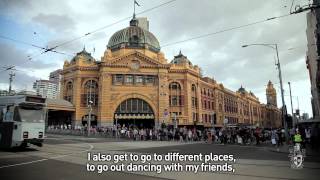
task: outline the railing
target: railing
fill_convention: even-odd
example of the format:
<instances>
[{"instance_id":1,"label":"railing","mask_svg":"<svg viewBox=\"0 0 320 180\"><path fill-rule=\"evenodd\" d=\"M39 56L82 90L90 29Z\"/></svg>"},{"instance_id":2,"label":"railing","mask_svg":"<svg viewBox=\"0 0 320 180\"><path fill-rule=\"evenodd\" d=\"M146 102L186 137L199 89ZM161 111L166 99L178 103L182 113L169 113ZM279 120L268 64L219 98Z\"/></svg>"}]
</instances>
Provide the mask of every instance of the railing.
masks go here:
<instances>
[{"instance_id":1,"label":"railing","mask_svg":"<svg viewBox=\"0 0 320 180\"><path fill-rule=\"evenodd\" d=\"M53 134L68 135L83 136L87 136L87 131L83 129L79 130L81 129L76 130L72 129L48 129L47 128L46 133ZM90 135L92 137L102 137L111 138L115 137L115 133L114 133L111 131L98 131L94 129L92 129Z\"/></svg>"}]
</instances>

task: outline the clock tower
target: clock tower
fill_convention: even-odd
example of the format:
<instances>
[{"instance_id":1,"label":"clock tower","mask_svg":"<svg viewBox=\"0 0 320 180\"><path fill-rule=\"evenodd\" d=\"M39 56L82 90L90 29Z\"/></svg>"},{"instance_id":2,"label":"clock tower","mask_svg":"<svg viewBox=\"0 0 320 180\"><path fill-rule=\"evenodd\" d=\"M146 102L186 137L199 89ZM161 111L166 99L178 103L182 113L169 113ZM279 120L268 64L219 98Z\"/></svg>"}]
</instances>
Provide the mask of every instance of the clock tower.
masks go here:
<instances>
[{"instance_id":1,"label":"clock tower","mask_svg":"<svg viewBox=\"0 0 320 180\"><path fill-rule=\"evenodd\" d=\"M267 83L266 93L267 101L267 105L270 105L278 107L277 106L277 96L275 88L274 88L272 83L269 79L268 85Z\"/></svg>"}]
</instances>

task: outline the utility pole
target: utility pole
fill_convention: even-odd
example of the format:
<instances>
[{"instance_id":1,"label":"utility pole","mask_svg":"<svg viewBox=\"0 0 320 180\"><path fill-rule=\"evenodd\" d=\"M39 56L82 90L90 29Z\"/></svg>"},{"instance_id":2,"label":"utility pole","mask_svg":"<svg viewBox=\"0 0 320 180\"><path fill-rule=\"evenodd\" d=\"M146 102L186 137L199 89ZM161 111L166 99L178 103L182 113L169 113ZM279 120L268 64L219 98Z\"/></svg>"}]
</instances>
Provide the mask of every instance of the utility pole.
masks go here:
<instances>
[{"instance_id":1,"label":"utility pole","mask_svg":"<svg viewBox=\"0 0 320 180\"><path fill-rule=\"evenodd\" d=\"M286 142L288 142L289 138L288 137L288 131L286 119L285 120L286 114L286 107L284 99L284 92L283 88L282 75L281 70L280 61L278 53L278 49L277 44L249 44L241 46L244 48L250 46L263 46L271 48L275 50L276 52L277 57L277 61L276 65L278 69L278 75L280 82L281 93L282 103L282 122L284 127L285 133Z\"/></svg>"},{"instance_id":2,"label":"utility pole","mask_svg":"<svg viewBox=\"0 0 320 180\"><path fill-rule=\"evenodd\" d=\"M115 133L116 139L118 139L118 118L115 118L116 122Z\"/></svg>"},{"instance_id":3,"label":"utility pole","mask_svg":"<svg viewBox=\"0 0 320 180\"><path fill-rule=\"evenodd\" d=\"M88 138L90 135L91 124L91 120L92 106L93 102L91 98L92 97L91 90L91 89L93 85L92 83L93 83L92 79L90 82L89 80L89 100L88 105L89 111L88 115L87 130Z\"/></svg>"},{"instance_id":4,"label":"utility pole","mask_svg":"<svg viewBox=\"0 0 320 180\"><path fill-rule=\"evenodd\" d=\"M282 103L282 112L283 124L285 131L285 135L287 143L289 139L288 138L288 130L287 123L285 117L286 107L284 99L284 92L283 88L282 75L281 70L279 57L278 53L278 49L277 44L275 44L277 59L278 60L276 65L277 65L278 70L279 74L280 84L281 91Z\"/></svg>"},{"instance_id":5,"label":"utility pole","mask_svg":"<svg viewBox=\"0 0 320 180\"><path fill-rule=\"evenodd\" d=\"M292 117L293 127L295 127L295 120L293 108L292 97L291 90L291 86L290 82L288 82L290 94L291 108L292 113Z\"/></svg>"},{"instance_id":6,"label":"utility pole","mask_svg":"<svg viewBox=\"0 0 320 180\"><path fill-rule=\"evenodd\" d=\"M12 70L9 74L9 95L13 94L12 93L12 86L13 78L15 75L15 74Z\"/></svg>"},{"instance_id":7,"label":"utility pole","mask_svg":"<svg viewBox=\"0 0 320 180\"><path fill-rule=\"evenodd\" d=\"M88 134L88 138L90 135L91 119L92 107L92 103L91 102L93 101L89 101L89 106L88 104L89 109L88 120L88 124L87 122L88 126L87 128L88 128L87 132Z\"/></svg>"}]
</instances>

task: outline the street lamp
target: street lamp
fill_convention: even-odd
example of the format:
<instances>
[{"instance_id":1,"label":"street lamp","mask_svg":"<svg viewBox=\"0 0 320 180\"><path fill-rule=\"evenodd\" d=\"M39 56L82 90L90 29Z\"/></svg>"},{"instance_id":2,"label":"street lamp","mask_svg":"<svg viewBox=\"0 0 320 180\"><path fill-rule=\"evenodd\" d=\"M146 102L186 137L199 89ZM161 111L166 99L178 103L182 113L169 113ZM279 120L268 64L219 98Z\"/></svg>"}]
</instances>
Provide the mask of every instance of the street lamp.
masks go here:
<instances>
[{"instance_id":1,"label":"street lamp","mask_svg":"<svg viewBox=\"0 0 320 180\"><path fill-rule=\"evenodd\" d=\"M90 100L88 106L89 110L88 117L89 115L87 125L88 125L87 130L87 134L89 138L90 134L90 130L91 124L91 119L92 107L93 101Z\"/></svg>"},{"instance_id":2,"label":"street lamp","mask_svg":"<svg viewBox=\"0 0 320 180\"><path fill-rule=\"evenodd\" d=\"M277 63L276 65L278 69L279 74L278 74L280 82L281 93L282 103L282 119L283 125L285 129L285 133L286 141L288 141L288 133L287 124L285 118L285 112L284 114L285 109L284 92L283 88L282 77L280 63L278 52L278 49L277 44L248 44L241 46L244 48L250 46L263 46L271 48L275 50L276 51L277 59Z\"/></svg>"}]
</instances>

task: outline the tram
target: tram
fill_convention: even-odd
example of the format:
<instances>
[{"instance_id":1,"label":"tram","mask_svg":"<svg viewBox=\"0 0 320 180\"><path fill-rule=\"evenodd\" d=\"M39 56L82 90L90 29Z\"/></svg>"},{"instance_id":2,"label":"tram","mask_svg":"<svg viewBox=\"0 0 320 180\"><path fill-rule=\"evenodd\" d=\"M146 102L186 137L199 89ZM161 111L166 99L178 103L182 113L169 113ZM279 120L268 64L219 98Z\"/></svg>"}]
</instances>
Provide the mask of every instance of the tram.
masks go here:
<instances>
[{"instance_id":1,"label":"tram","mask_svg":"<svg viewBox=\"0 0 320 180\"><path fill-rule=\"evenodd\" d=\"M46 99L38 96L26 95L16 95L14 96L4 96L0 97L0 148L25 147L31 144L41 147L44 140L45 125L46 109Z\"/></svg>"}]
</instances>

